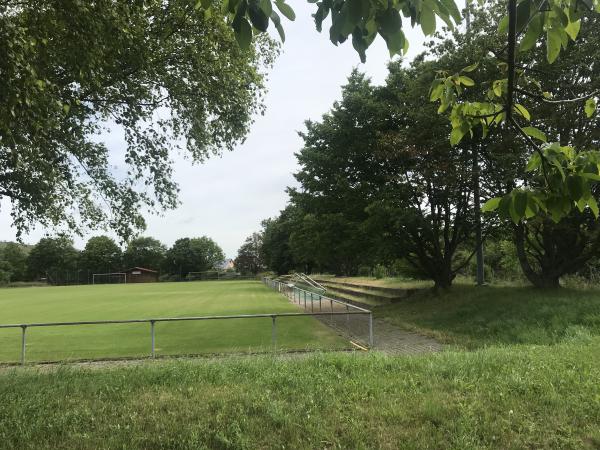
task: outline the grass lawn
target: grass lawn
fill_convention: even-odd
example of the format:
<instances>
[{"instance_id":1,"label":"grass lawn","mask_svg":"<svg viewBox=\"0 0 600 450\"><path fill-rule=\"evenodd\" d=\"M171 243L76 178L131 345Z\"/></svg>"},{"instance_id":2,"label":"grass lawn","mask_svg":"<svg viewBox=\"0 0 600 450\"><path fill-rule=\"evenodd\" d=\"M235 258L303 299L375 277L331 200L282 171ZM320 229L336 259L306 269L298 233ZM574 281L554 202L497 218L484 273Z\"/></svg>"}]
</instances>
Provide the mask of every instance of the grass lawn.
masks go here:
<instances>
[{"instance_id":1,"label":"grass lawn","mask_svg":"<svg viewBox=\"0 0 600 450\"><path fill-rule=\"evenodd\" d=\"M65 321L137 319L144 318L247 314L279 312L295 312L299 310L280 295L256 281L206 282L79 286L35 288L13 288L0 290L0 324ZM91 358L146 356L150 350L150 324L100 325L27 329L27 361ZM271 318L191 322L156 323L156 350L158 355L208 353L252 350L257 351L270 349L271 337ZM319 321L311 318L279 318L277 325L278 346L288 349L321 348L325 349L346 347L347 343ZM20 355L20 329L0 329L0 362L18 361Z\"/></svg>"},{"instance_id":2,"label":"grass lawn","mask_svg":"<svg viewBox=\"0 0 600 450\"><path fill-rule=\"evenodd\" d=\"M415 356L388 356L376 353L339 354L327 353L294 357L284 356L237 357L215 360L164 360L143 362L138 365L89 367L81 366L8 368L0 369L0 443L6 448L31 449L188 449L209 448L238 449L272 448L475 449L600 449L600 291L588 290L539 291L529 288L457 286L450 292L436 297L424 290L407 301L376 309L378 317L433 335L453 345L445 352Z\"/></svg>"},{"instance_id":3,"label":"grass lawn","mask_svg":"<svg viewBox=\"0 0 600 450\"><path fill-rule=\"evenodd\" d=\"M543 291L530 287L489 286L479 287L457 284L450 292L433 295L430 290L423 290L401 302L375 309L375 316L382 317L399 326L432 336L443 342L470 349L493 345L533 344L540 345L551 345L576 339L587 339L600 335L600 290L566 289Z\"/></svg>"},{"instance_id":4,"label":"grass lawn","mask_svg":"<svg viewBox=\"0 0 600 450\"><path fill-rule=\"evenodd\" d=\"M325 354L294 358L276 357L235 358L217 361L150 361L139 366L97 369L68 368L56 370L13 367L0 373L0 441L6 449L255 449L260 448L421 449L543 449L591 449L600 447L600 342L596 339L587 343L558 344L550 351L544 347L487 348L473 352L448 352L417 357L388 357L377 354Z\"/></svg>"}]
</instances>

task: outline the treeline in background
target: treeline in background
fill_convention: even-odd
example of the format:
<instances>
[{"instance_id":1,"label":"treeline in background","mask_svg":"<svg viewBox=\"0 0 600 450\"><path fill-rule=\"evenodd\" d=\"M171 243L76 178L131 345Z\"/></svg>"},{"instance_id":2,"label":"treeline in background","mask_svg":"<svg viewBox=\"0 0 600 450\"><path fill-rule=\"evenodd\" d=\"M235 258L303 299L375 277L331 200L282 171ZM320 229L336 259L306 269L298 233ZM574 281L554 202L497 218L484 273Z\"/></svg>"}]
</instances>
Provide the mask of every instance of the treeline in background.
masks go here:
<instances>
[{"instance_id":1,"label":"treeline in background","mask_svg":"<svg viewBox=\"0 0 600 450\"><path fill-rule=\"evenodd\" d=\"M502 11L475 10L468 34L457 29L451 39L427 42L426 52L407 65L402 61L391 62L385 84L375 86L365 75L355 70L342 88L341 98L320 121L306 121L306 130L300 134L305 144L296 155L300 169L294 174L298 185L288 188L289 204L278 216L264 221L261 230L250 237L241 249L238 258L248 269L273 271L281 274L293 271L347 275L402 276L434 280L435 287L448 288L459 275L474 276L477 223L481 223L486 277L489 281L523 279L538 287L558 287L561 279L571 275L595 283L600 269L600 227L589 208L574 209L567 217L555 223L550 213L514 223L484 212L478 220L478 204L503 195L513 189L542 182L524 168L531 154L523 137L506 128L485 136L464 137L457 145L450 145L451 124L431 100L430 86L440 70L455 73L481 59L489 48L501 48L495 28ZM568 46L557 63L548 65L543 45L529 53L524 64L542 73L552 74L544 85L530 87L561 99L585 96L583 89L600 89L600 51L600 23L589 23L581 31L577 46ZM548 119L534 124L551 140L582 148L597 148L600 144L600 115L583 120L583 102L541 103L530 115ZM484 97L493 84L498 68L482 65L465 81L471 86L464 94L471 102ZM600 202L600 193L595 188L591 194ZM597 14L588 21L599 22Z\"/></svg>"},{"instance_id":2,"label":"treeline in background","mask_svg":"<svg viewBox=\"0 0 600 450\"><path fill-rule=\"evenodd\" d=\"M210 237L188 238L179 239L169 248L156 239L149 237L138 237L127 243L123 249L109 236L97 236L89 239L82 251L77 249L68 237L43 237L36 245L28 245L12 242L0 242L0 284L16 284L34 282L42 282L52 284L87 284L93 282L93 275L119 272L134 267L141 267L159 272L161 281L175 281L201 278L203 273L211 271L230 271L234 269L227 266L223 250Z\"/></svg>"}]
</instances>

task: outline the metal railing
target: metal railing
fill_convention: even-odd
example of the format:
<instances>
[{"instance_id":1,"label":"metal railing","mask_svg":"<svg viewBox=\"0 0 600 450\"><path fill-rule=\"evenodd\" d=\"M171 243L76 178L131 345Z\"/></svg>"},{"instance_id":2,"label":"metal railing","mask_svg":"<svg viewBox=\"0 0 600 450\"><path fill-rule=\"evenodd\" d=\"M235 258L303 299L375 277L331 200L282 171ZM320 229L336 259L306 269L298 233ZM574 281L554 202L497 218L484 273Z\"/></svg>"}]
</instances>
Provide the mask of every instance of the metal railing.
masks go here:
<instances>
[{"instance_id":1,"label":"metal railing","mask_svg":"<svg viewBox=\"0 0 600 450\"><path fill-rule=\"evenodd\" d=\"M315 289L319 291L321 291L321 293L325 293L327 289L325 287L309 276L303 273L298 272L294 274L294 275L299 278L302 282Z\"/></svg>"},{"instance_id":2,"label":"metal railing","mask_svg":"<svg viewBox=\"0 0 600 450\"><path fill-rule=\"evenodd\" d=\"M266 318L271 318L271 345L274 350L277 346L277 318L290 317L313 317L337 315L344 316L355 314L371 314L367 311L356 307L357 311L314 312L284 313L247 314L235 315L206 316L188 317L173 317L141 319L88 321L66 322L30 323L16 324L0 324L0 329L19 328L22 330L21 335L21 348L20 363L25 365L26 357L26 333L29 328L93 325L125 324L140 323L146 323L150 324L150 355L153 359L156 355L155 346L155 324L159 322L168 322L191 321L243 319Z\"/></svg>"},{"instance_id":3,"label":"metal railing","mask_svg":"<svg viewBox=\"0 0 600 450\"><path fill-rule=\"evenodd\" d=\"M314 315L318 318L326 321L327 324L359 340L363 341L369 348L373 348L374 340L373 317L371 311L353 304L300 288L291 283L285 283L266 277L262 278L263 283L283 294L293 303L297 304L306 311L310 308L310 315ZM366 321L352 322L351 317L366 317ZM338 319L346 319L342 322ZM324 303L326 312L324 312Z\"/></svg>"}]
</instances>

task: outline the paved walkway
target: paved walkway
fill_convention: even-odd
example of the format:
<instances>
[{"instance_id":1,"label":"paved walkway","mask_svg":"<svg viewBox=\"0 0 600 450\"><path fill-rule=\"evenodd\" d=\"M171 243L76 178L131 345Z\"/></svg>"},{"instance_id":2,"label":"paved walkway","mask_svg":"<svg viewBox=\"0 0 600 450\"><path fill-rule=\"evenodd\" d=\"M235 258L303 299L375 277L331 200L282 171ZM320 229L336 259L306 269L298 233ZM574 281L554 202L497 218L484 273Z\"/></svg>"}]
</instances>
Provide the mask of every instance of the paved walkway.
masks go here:
<instances>
[{"instance_id":1,"label":"paved walkway","mask_svg":"<svg viewBox=\"0 0 600 450\"><path fill-rule=\"evenodd\" d=\"M374 345L375 349L392 354L415 354L442 351L443 345L431 338L412 332L401 329L383 319L375 318L373 322L374 328Z\"/></svg>"},{"instance_id":2,"label":"paved walkway","mask_svg":"<svg viewBox=\"0 0 600 450\"><path fill-rule=\"evenodd\" d=\"M440 351L443 349L443 345L431 338L400 328L381 318L373 318L374 340L374 349L391 354L415 354ZM368 343L369 328L368 315L356 314L343 314L339 315L314 316L319 320L336 330L340 334L365 345ZM308 296L305 304L304 297L299 298L289 297L290 302L294 303L302 310L308 312L331 312L342 313L348 310L345 305L331 300L325 297L321 300L315 295L315 301L311 302Z\"/></svg>"}]
</instances>

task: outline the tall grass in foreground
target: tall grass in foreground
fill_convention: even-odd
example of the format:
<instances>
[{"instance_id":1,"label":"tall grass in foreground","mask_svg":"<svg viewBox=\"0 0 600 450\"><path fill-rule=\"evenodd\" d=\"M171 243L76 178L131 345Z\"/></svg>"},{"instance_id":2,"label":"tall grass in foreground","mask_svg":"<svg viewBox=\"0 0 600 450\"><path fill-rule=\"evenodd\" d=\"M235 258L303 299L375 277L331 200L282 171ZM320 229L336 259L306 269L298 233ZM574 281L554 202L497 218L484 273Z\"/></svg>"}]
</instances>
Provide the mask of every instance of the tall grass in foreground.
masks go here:
<instances>
[{"instance_id":1,"label":"tall grass in foreground","mask_svg":"<svg viewBox=\"0 0 600 450\"><path fill-rule=\"evenodd\" d=\"M0 373L0 445L9 449L76 449L331 448L449 449L596 448L600 445L600 342L597 338L583 343L577 340L552 347L522 346L488 348L472 352L449 352L418 357L387 357L379 354L361 355L318 354L301 358L245 358L216 361L173 361L114 368L9 369Z\"/></svg>"}]
</instances>

